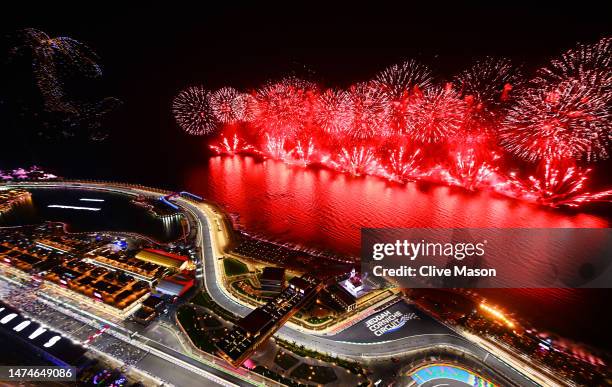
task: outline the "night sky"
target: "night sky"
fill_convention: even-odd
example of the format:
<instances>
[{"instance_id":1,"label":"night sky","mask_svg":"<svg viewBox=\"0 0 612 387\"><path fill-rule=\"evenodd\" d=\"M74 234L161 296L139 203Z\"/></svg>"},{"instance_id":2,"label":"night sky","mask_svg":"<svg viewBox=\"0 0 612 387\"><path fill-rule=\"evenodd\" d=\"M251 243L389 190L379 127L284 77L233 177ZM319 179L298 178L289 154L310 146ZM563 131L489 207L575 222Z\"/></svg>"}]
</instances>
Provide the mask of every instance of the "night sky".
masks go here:
<instances>
[{"instance_id":1,"label":"night sky","mask_svg":"<svg viewBox=\"0 0 612 387\"><path fill-rule=\"evenodd\" d=\"M376 8L366 8L353 3L345 6L313 5L265 7L257 6L235 6L220 8L192 8L186 5L165 3L163 8L152 10L148 7L128 9L108 4L104 9L78 10L76 15L57 8L42 9L33 7L26 12L5 14L2 28L4 37L25 26L40 29L52 36L69 36L88 45L100 56L105 77L95 86L101 94L119 97L124 103L107 126L112 136L104 145L94 144L92 152L108 152L109 147L124 146L160 149L163 157L182 157L202 147L202 139L190 139L177 128L170 113L171 98L184 86L202 83L211 90L227 84L240 89L253 89L268 79L290 74L316 79L324 84L344 86L370 77L386 66L408 58L416 58L432 67L439 78L448 78L477 58L487 55L505 56L532 69L580 41L591 42L612 34L609 8L580 2L571 7L561 5L532 7L456 6L435 5L431 8L407 7L378 2ZM52 147L14 133L22 130L11 116L11 110L3 109L2 130L14 145L0 155L0 162L9 165L34 162L52 164L66 154L64 150L89 152L91 145L78 146L53 142ZM1 80L10 82L16 75L4 68ZM6 38L2 45L4 58L9 44ZM176 154L176 147L184 148L183 156Z\"/></svg>"}]
</instances>

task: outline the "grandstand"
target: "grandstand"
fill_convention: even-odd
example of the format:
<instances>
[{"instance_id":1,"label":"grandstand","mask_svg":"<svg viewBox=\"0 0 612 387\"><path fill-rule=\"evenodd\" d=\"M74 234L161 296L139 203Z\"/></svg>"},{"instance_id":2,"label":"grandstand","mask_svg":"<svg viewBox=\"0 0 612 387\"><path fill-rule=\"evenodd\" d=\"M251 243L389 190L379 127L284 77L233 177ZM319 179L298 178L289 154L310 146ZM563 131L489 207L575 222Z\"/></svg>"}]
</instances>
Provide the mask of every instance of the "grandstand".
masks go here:
<instances>
[{"instance_id":1,"label":"grandstand","mask_svg":"<svg viewBox=\"0 0 612 387\"><path fill-rule=\"evenodd\" d=\"M419 368L410 375L410 376L417 386L423 386L427 387L431 386L442 385L453 387L496 387L495 384L478 375L473 372L455 365L440 363L435 364L430 364Z\"/></svg>"}]
</instances>

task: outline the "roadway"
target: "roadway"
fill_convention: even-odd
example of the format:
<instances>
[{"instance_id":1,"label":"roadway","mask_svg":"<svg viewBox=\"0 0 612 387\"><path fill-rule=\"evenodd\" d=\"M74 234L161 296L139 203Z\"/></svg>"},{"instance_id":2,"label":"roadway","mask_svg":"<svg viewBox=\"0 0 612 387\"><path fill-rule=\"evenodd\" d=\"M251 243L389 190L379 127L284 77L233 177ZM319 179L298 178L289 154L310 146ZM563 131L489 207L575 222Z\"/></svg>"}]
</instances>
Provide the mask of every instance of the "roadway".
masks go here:
<instances>
[{"instance_id":1,"label":"roadway","mask_svg":"<svg viewBox=\"0 0 612 387\"><path fill-rule=\"evenodd\" d=\"M359 361L393 357L424 349L435 347L447 347L466 352L477 358L482 362L510 380L520 386L537 386L538 384L505 362L459 335L451 331L440 334L410 334L399 339L392 340L374 339L369 342L350 342L342 339L342 332L335 335L323 336L302 331L297 325L286 324L274 335L286 341L294 342L305 347L334 356L348 358ZM203 272L202 279L203 285L213 300L224 308L241 317L249 313L253 307L242 304L229 294L222 284L220 269L216 261L221 255L215 253L218 249L213 247L211 228L207 214L199 207L183 199L179 199L180 206L189 211L199 221L198 244L201 248L203 263L197 268ZM436 321L431 327L442 325Z\"/></svg>"},{"instance_id":2,"label":"roadway","mask_svg":"<svg viewBox=\"0 0 612 387\"><path fill-rule=\"evenodd\" d=\"M296 325L289 323L282 327L275 335L279 338L329 355L357 360L371 360L405 355L418 350L436 347L446 347L465 352L477 358L482 362L517 385L522 386L535 386L539 384L523 374L527 373L548 385L557 385L544 376L535 374L531 369L516 368L480 346L473 343L454 331L438 334L415 334L408 331L405 337L386 341L384 337L373 339L368 342L351 342L342 339L342 335L318 335L308 332ZM254 307L239 303L224 287L221 273L217 261L222 255L223 249L219 247L218 235L224 231L217 222L217 232L209 219L215 217L215 211L205 204L196 203L179 197L174 201L197 222L197 243L201 256L198 261L197 276L200 282L214 301L225 309L239 316L246 316ZM70 187L84 189L93 189L135 195L159 196L159 193L138 187L130 187L123 185L77 182L46 182L42 183L24 183L10 184L21 187ZM167 352L175 352L178 358L180 353L166 348Z\"/></svg>"},{"instance_id":3,"label":"roadway","mask_svg":"<svg viewBox=\"0 0 612 387\"><path fill-rule=\"evenodd\" d=\"M251 383L227 373L222 370L208 366L186 355L145 337L126 330L113 324L112 328L101 334L90 343L88 347L94 354L101 353L124 364L172 385L181 386L192 384L194 380L205 378L212 384L225 387L251 385ZM107 324L103 321L96 320L66 302L60 305L57 300L42 294L38 294L37 290L23 285L5 277L0 277L0 296L14 301L22 307L25 314L52 327L76 342L83 342L93 335L98 329Z\"/></svg>"}]
</instances>

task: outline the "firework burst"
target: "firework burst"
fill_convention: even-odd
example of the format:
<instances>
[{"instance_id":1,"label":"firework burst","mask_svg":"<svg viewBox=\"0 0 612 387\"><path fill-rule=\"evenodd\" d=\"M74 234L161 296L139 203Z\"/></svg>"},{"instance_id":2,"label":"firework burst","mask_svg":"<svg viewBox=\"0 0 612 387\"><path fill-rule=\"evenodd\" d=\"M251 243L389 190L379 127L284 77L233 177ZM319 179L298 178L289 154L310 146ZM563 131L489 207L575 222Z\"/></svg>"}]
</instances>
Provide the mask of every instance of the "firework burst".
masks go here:
<instances>
[{"instance_id":1,"label":"firework burst","mask_svg":"<svg viewBox=\"0 0 612 387\"><path fill-rule=\"evenodd\" d=\"M249 123L253 124L256 118L257 108L257 100L254 94L245 93L241 96L245 104L245 108L243 116L243 121Z\"/></svg>"},{"instance_id":2,"label":"firework burst","mask_svg":"<svg viewBox=\"0 0 612 387\"><path fill-rule=\"evenodd\" d=\"M316 87L312 84L308 82L294 78L287 78L279 82L269 84L258 91L255 96L256 100L254 107L254 118L262 133L267 133L275 137L293 137L306 127L311 120L312 105L316 95Z\"/></svg>"},{"instance_id":3,"label":"firework burst","mask_svg":"<svg viewBox=\"0 0 612 387\"><path fill-rule=\"evenodd\" d=\"M343 135L349 131L351 127L354 115L350 95L349 93L343 90L328 89L317 98L314 113L314 120L315 124L329 134L335 136L339 136Z\"/></svg>"},{"instance_id":4,"label":"firework burst","mask_svg":"<svg viewBox=\"0 0 612 387\"><path fill-rule=\"evenodd\" d=\"M226 124L244 120L247 106L247 102L244 94L240 93L235 89L230 87L224 87L214 92L210 95L210 105L216 119L220 122Z\"/></svg>"},{"instance_id":5,"label":"firework burst","mask_svg":"<svg viewBox=\"0 0 612 387\"><path fill-rule=\"evenodd\" d=\"M466 108L465 102L459 98L457 93L447 86L445 87L437 87L426 90L424 93L411 101L406 110L406 128L409 135L414 139L422 143L438 143L458 133L463 124Z\"/></svg>"},{"instance_id":6,"label":"firework burst","mask_svg":"<svg viewBox=\"0 0 612 387\"><path fill-rule=\"evenodd\" d=\"M510 60L503 58L497 58L487 57L479 61L475 62L473 66L463 71L455 77L455 82L460 94L464 98L472 98L474 104L483 104L482 108L493 108L503 102L507 102L510 97L510 91L516 89L522 82L522 78L518 68L513 65Z\"/></svg>"},{"instance_id":7,"label":"firework burst","mask_svg":"<svg viewBox=\"0 0 612 387\"><path fill-rule=\"evenodd\" d=\"M608 202L612 201L612 190L603 191L592 193L585 190L585 185L589 177L591 170L578 167L574 165L567 165L554 161L545 161L539 170L537 176L529 176L526 180L518 178L515 173L510 174L508 181L501 187L503 192L508 194L508 190L512 191L513 195L525 200L534 201L540 204L552 207L558 207L562 206L575 207L585 203L600 202Z\"/></svg>"},{"instance_id":8,"label":"firework burst","mask_svg":"<svg viewBox=\"0 0 612 387\"><path fill-rule=\"evenodd\" d=\"M383 137L389 135L390 111L390 105L388 96L377 82L363 82L352 87L349 91L351 105L353 117L348 134L354 139L360 140L364 140Z\"/></svg>"},{"instance_id":9,"label":"firework burst","mask_svg":"<svg viewBox=\"0 0 612 387\"><path fill-rule=\"evenodd\" d=\"M210 93L201 86L193 86L182 91L174 98L172 106L172 111L177 122L182 129L189 134L198 135L209 134L217 129L218 123L210 103Z\"/></svg>"},{"instance_id":10,"label":"firework burst","mask_svg":"<svg viewBox=\"0 0 612 387\"><path fill-rule=\"evenodd\" d=\"M574 48L567 51L558 58L552 60L548 66L541 68L538 72L535 82L539 84L547 84L565 81L569 79L579 79L588 80L593 85L599 85L601 91L608 94L612 91L612 38L606 37L593 44L579 44Z\"/></svg>"},{"instance_id":11,"label":"firework burst","mask_svg":"<svg viewBox=\"0 0 612 387\"><path fill-rule=\"evenodd\" d=\"M392 100L397 101L407 97L410 94L427 89L432 86L432 72L428 67L414 60L409 60L399 64L395 64L389 67L377 74L376 79L383 87L384 91L387 92Z\"/></svg>"},{"instance_id":12,"label":"firework burst","mask_svg":"<svg viewBox=\"0 0 612 387\"><path fill-rule=\"evenodd\" d=\"M375 81L378 85L388 96L390 108L390 116L389 120L390 130L394 133L403 134L405 127L406 110L411 97L422 95L422 91L427 89L432 86L432 79L431 71L425 66L413 60L409 60L402 63L393 65L389 67L377 74Z\"/></svg>"},{"instance_id":13,"label":"firework burst","mask_svg":"<svg viewBox=\"0 0 612 387\"><path fill-rule=\"evenodd\" d=\"M508 106L522 86L522 78L518 68L513 65L509 59L486 57L463 71L455 77L454 82L460 95L466 103L466 112L464 122L464 129L469 132L480 131L490 131L499 124L499 120L503 117Z\"/></svg>"},{"instance_id":14,"label":"firework burst","mask_svg":"<svg viewBox=\"0 0 612 387\"><path fill-rule=\"evenodd\" d=\"M422 176L423 174L420 163L422 162L422 150L419 148L412 152L410 152L403 146L398 149L395 149L389 152L389 157L384 167L387 177L391 180L401 182L415 180Z\"/></svg>"},{"instance_id":15,"label":"firework burst","mask_svg":"<svg viewBox=\"0 0 612 387\"><path fill-rule=\"evenodd\" d=\"M371 147L358 146L349 149L343 147L336 156L335 160L330 162L335 169L337 169L355 176L383 174L380 172L384 172L376 155L375 149Z\"/></svg>"},{"instance_id":16,"label":"firework burst","mask_svg":"<svg viewBox=\"0 0 612 387\"><path fill-rule=\"evenodd\" d=\"M312 138L310 138L305 141L298 140L294 149L289 152L298 163L305 165L307 165L315 161L316 161L316 156L317 154L315 145Z\"/></svg>"},{"instance_id":17,"label":"firework burst","mask_svg":"<svg viewBox=\"0 0 612 387\"><path fill-rule=\"evenodd\" d=\"M451 153L450 166L441 170L442 179L451 185L459 186L472 191L487 187L491 182L493 177L497 175L499 168L495 166L495 162L500 156L496 153L492 151L488 158L483 158L481 153L477 148L469 147L470 148L456 150Z\"/></svg>"},{"instance_id":18,"label":"firework burst","mask_svg":"<svg viewBox=\"0 0 612 387\"><path fill-rule=\"evenodd\" d=\"M225 135L221 135L220 140L215 144L211 144L209 147L212 151L218 155L225 155L232 156L237 154L246 153L259 153L253 146L247 143L242 139L236 135L235 133L230 141Z\"/></svg>"},{"instance_id":19,"label":"firework burst","mask_svg":"<svg viewBox=\"0 0 612 387\"><path fill-rule=\"evenodd\" d=\"M291 153L293 152L287 150L286 141L285 137L278 137L272 136L266 133L265 137L266 139L264 147L265 154L275 159L280 160L286 161L291 159Z\"/></svg>"},{"instance_id":20,"label":"firework burst","mask_svg":"<svg viewBox=\"0 0 612 387\"><path fill-rule=\"evenodd\" d=\"M235 135L222 138L210 148L218 154L250 153L302 165L317 163L355 176L372 175L399 182L424 179L469 190L493 190L505 195L550 206L577 206L582 203L611 200L612 190L593 194L585 190L589 170L574 166L575 158L590 161L607 158L610 151L612 120L610 61L610 39L604 39L594 45L577 47L539 71L529 83L524 82L517 69L506 59L485 58L459 74L445 85L434 85L429 69L413 61L392 66L379 73L373 80L356 84L347 90L332 88L321 93L317 85L292 77L268 84L247 95L230 88L222 88L210 96L202 89L191 90L181 103L191 128L206 128L186 131L206 133L219 123L245 122L256 146L251 146ZM512 161L508 154L543 165L536 175L524 180L506 172ZM199 119L214 120L215 124L209 127L210 121L198 123Z\"/></svg>"},{"instance_id":21,"label":"firework burst","mask_svg":"<svg viewBox=\"0 0 612 387\"><path fill-rule=\"evenodd\" d=\"M533 87L521 96L515 105L511 107L501 126L499 135L503 146L512 153L529 161L563 159L571 158L592 160L608 158L612 114L608 99L589 84L577 79L571 79L547 88Z\"/></svg>"}]
</instances>

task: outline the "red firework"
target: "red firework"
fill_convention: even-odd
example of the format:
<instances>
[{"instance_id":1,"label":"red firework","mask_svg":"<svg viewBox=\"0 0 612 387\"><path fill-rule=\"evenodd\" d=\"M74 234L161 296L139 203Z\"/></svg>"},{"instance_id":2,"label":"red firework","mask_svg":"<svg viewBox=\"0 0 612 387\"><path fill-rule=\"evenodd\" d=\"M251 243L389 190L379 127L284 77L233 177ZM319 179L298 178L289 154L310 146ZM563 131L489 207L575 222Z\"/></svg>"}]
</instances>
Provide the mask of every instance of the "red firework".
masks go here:
<instances>
[{"instance_id":1,"label":"red firework","mask_svg":"<svg viewBox=\"0 0 612 387\"><path fill-rule=\"evenodd\" d=\"M390 130L394 133L403 134L405 126L406 109L412 97L421 95L423 90L425 90L432 86L432 78L431 71L425 66L413 60L409 60L402 63L393 65L377 74L376 81L384 92L388 95L390 107Z\"/></svg>"},{"instance_id":2,"label":"red firework","mask_svg":"<svg viewBox=\"0 0 612 387\"><path fill-rule=\"evenodd\" d=\"M315 124L329 134L336 136L341 136L349 132L352 124L354 115L353 111L353 107L349 93L343 90L328 89L316 99L314 111L314 120Z\"/></svg>"},{"instance_id":3,"label":"red firework","mask_svg":"<svg viewBox=\"0 0 612 387\"><path fill-rule=\"evenodd\" d=\"M279 82L270 84L259 90L255 96L256 100L254 112L255 122L263 133L268 133L275 137L284 136L282 137L292 138L307 126L311 119L312 105L316 94L316 90L315 86L305 81L294 78L287 78Z\"/></svg>"},{"instance_id":4,"label":"red firework","mask_svg":"<svg viewBox=\"0 0 612 387\"><path fill-rule=\"evenodd\" d=\"M379 83L375 82L364 82L351 87L349 92L353 117L348 134L352 139L363 140L384 137L390 134L389 129L391 109L388 96L384 91Z\"/></svg>"},{"instance_id":5,"label":"red firework","mask_svg":"<svg viewBox=\"0 0 612 387\"><path fill-rule=\"evenodd\" d=\"M545 161L538 176L531 176L526 180L522 180L512 173L507 182L498 186L497 189L503 193L513 195L525 200L539 202L537 203L553 207L558 207L563 206L576 207L584 203L595 202L608 202L612 201L612 190L603 191L592 193L585 190L585 185L588 179L591 169L585 169L572 165L568 166L554 161Z\"/></svg>"},{"instance_id":6,"label":"red firework","mask_svg":"<svg viewBox=\"0 0 612 387\"><path fill-rule=\"evenodd\" d=\"M469 147L451 152L451 158L449 167L441 170L440 173L443 180L448 184L462 187L472 191L489 186L497 175L499 168L495 165L495 161L501 157L496 153L492 151L489 158L483 158L479 149L473 147Z\"/></svg>"},{"instance_id":7,"label":"red firework","mask_svg":"<svg viewBox=\"0 0 612 387\"><path fill-rule=\"evenodd\" d=\"M391 100L398 101L406 97L411 94L427 89L432 86L433 80L431 70L426 66L414 60L409 60L399 64L395 64L389 67L377 74L376 79L383 87L383 88L390 96Z\"/></svg>"},{"instance_id":8,"label":"red firework","mask_svg":"<svg viewBox=\"0 0 612 387\"><path fill-rule=\"evenodd\" d=\"M612 86L612 38L606 37L593 44L579 44L574 48L567 51L558 58L551 61L549 65L539 70L535 83L544 84L548 84L552 82L562 82L569 79L589 79L593 85L599 85L603 92L610 93Z\"/></svg>"},{"instance_id":9,"label":"red firework","mask_svg":"<svg viewBox=\"0 0 612 387\"><path fill-rule=\"evenodd\" d=\"M310 138L306 141L298 140L295 148L290 151L290 153L296 161L303 165L307 165L314 162L317 154L315 146L312 138Z\"/></svg>"},{"instance_id":10,"label":"red firework","mask_svg":"<svg viewBox=\"0 0 612 387\"><path fill-rule=\"evenodd\" d=\"M265 136L266 140L264 146L264 153L269 156L275 159L281 160L285 160L285 161L290 159L291 154L286 148L286 139L283 137L278 137L272 136L266 133Z\"/></svg>"},{"instance_id":11,"label":"red firework","mask_svg":"<svg viewBox=\"0 0 612 387\"><path fill-rule=\"evenodd\" d=\"M243 99L245 102L245 109L243 117L243 122L254 123L256 118L257 108L257 99L254 94L245 93L243 95Z\"/></svg>"},{"instance_id":12,"label":"red firework","mask_svg":"<svg viewBox=\"0 0 612 387\"><path fill-rule=\"evenodd\" d=\"M466 108L465 102L459 98L458 94L448 85L445 88L437 87L428 89L422 94L411 100L407 107L405 119L407 132L413 139L422 143L438 143L458 133L463 124Z\"/></svg>"},{"instance_id":13,"label":"red firework","mask_svg":"<svg viewBox=\"0 0 612 387\"><path fill-rule=\"evenodd\" d=\"M421 177L425 173L421 170L422 152L420 148L416 149L414 152L410 152L403 146L398 149L390 151L388 160L385 167L386 177L394 181L403 182L415 180Z\"/></svg>"},{"instance_id":14,"label":"red firework","mask_svg":"<svg viewBox=\"0 0 612 387\"><path fill-rule=\"evenodd\" d=\"M546 160L559 160L571 158L592 160L608 158L612 113L608 98L598 92L598 88L581 79L569 79L569 80L543 88L536 86L526 91L510 109L501 126L499 135L503 146L512 153L529 161Z\"/></svg>"},{"instance_id":15,"label":"red firework","mask_svg":"<svg viewBox=\"0 0 612 387\"><path fill-rule=\"evenodd\" d=\"M224 87L214 92L210 95L210 102L211 108L217 120L223 123L232 123L244 120L247 103L245 96L232 87Z\"/></svg>"},{"instance_id":16,"label":"red firework","mask_svg":"<svg viewBox=\"0 0 612 387\"><path fill-rule=\"evenodd\" d=\"M479 61L456 76L454 82L461 97L465 100L467 107L464 122L464 129L469 132L489 132L498 125L513 97L522 86L523 82L518 69L508 59L487 57Z\"/></svg>"},{"instance_id":17,"label":"red firework","mask_svg":"<svg viewBox=\"0 0 612 387\"><path fill-rule=\"evenodd\" d=\"M474 104L479 105L480 103L482 109L492 109L503 102L508 102L511 90L516 90L522 83L522 78L518 68L514 66L510 60L503 58L497 58L487 57L474 63L474 65L457 75L454 82L459 90L460 95L464 98L472 99Z\"/></svg>"},{"instance_id":18,"label":"red firework","mask_svg":"<svg viewBox=\"0 0 612 387\"><path fill-rule=\"evenodd\" d=\"M250 145L240 138L235 134L231 140L227 140L229 139L222 134L220 141L216 144L212 144L209 146L212 151L219 155L229 155L231 156L242 153L259 153L254 147Z\"/></svg>"},{"instance_id":19,"label":"red firework","mask_svg":"<svg viewBox=\"0 0 612 387\"><path fill-rule=\"evenodd\" d=\"M351 174L355 176L368 175L383 175L384 171L381 167L374 148L372 147L358 146L347 149L343 147L336 156L335 160L330 161L330 163L334 168Z\"/></svg>"},{"instance_id":20,"label":"red firework","mask_svg":"<svg viewBox=\"0 0 612 387\"><path fill-rule=\"evenodd\" d=\"M177 122L182 129L189 134L198 135L208 134L216 130L218 126L218 122L214 115L213 111L210 104L210 93L201 86L194 86L181 91L174 99L172 105L172 111Z\"/></svg>"},{"instance_id":21,"label":"red firework","mask_svg":"<svg viewBox=\"0 0 612 387\"><path fill-rule=\"evenodd\" d=\"M191 88L178 95L172 108L181 126L190 133L208 133L220 123L248 122L256 131L255 148L235 135L222 138L210 148L218 154L250 153L281 160L288 163L304 165L319 163L335 170L356 175L373 175L400 182L423 179L473 190L492 189L505 195L550 206L575 206L592 201L610 201L612 190L593 193L584 190L590 170L567 164L574 159L598 160L608 157L612 133L612 76L610 72L610 39L605 39L594 45L579 46L537 73L537 77L525 87L516 69L507 60L486 58L454 78L455 85L432 86L430 71L414 61L392 66L377 75L375 80L358 84L346 90L330 89L321 94L315 84L295 78L289 78L270 84L251 94L242 94L231 88L220 89L211 96L202 88ZM504 172L501 161L502 149L529 161L540 161L542 166L536 175L523 180Z\"/></svg>"}]
</instances>

